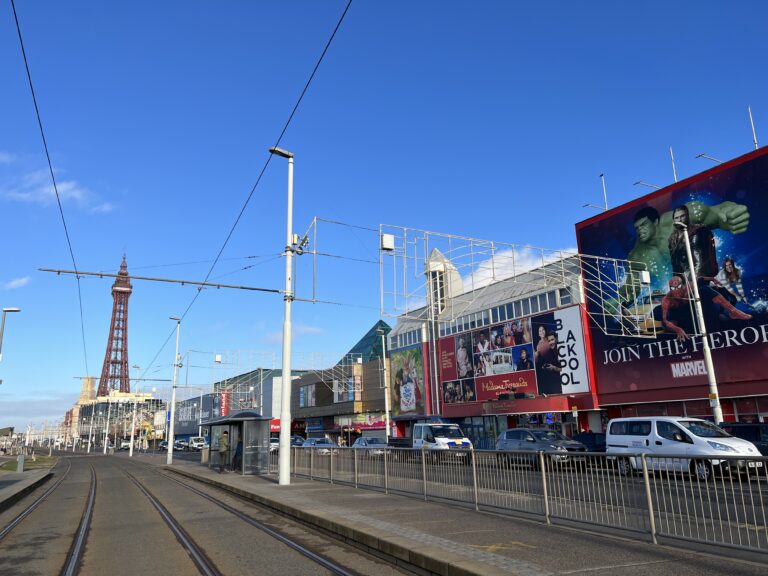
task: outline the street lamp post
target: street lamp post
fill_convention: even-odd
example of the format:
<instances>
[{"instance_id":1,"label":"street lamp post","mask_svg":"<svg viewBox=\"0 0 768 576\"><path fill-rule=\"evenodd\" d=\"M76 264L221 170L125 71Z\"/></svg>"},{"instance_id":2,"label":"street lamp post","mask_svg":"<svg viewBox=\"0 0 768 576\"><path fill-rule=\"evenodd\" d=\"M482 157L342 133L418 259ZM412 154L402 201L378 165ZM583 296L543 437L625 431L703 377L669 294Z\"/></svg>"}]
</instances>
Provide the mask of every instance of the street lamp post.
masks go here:
<instances>
[{"instance_id":1,"label":"street lamp post","mask_svg":"<svg viewBox=\"0 0 768 576\"><path fill-rule=\"evenodd\" d=\"M382 349L382 368L384 383L385 420L385 438L387 443L389 442L390 432L390 406L389 383L387 372L386 355L386 337L384 329L378 327L377 332L381 335Z\"/></svg>"},{"instance_id":2,"label":"street lamp post","mask_svg":"<svg viewBox=\"0 0 768 576\"><path fill-rule=\"evenodd\" d=\"M688 232L688 226L682 222L674 222L674 225L682 229L690 277L690 283L693 288L694 304L697 320L700 326L700 331L702 339L702 346L709 387L709 398L712 405L715 424L718 425L723 422L723 414L720 402L714 367L700 298Z\"/></svg>"},{"instance_id":3,"label":"street lamp post","mask_svg":"<svg viewBox=\"0 0 768 576\"><path fill-rule=\"evenodd\" d=\"M176 321L177 325L176 336L176 347L173 378L170 416L169 431L167 442L167 455L166 464L171 466L173 459L174 427L176 394L178 370L180 362L179 352L180 330L180 326L181 318L177 317L170 317L169 319Z\"/></svg>"},{"instance_id":4,"label":"street lamp post","mask_svg":"<svg viewBox=\"0 0 768 576\"><path fill-rule=\"evenodd\" d=\"M0 363L2 360L2 346L4 329L6 314L11 313L20 312L22 309L14 307L10 307L8 308L2 308L2 319L0 323Z\"/></svg>"},{"instance_id":5,"label":"street lamp post","mask_svg":"<svg viewBox=\"0 0 768 576\"><path fill-rule=\"evenodd\" d=\"M137 372L136 387L133 392L134 395L133 412L131 429L130 442L129 453L129 457L133 457L135 426L136 422L137 399L139 376L140 378L140 367L136 365L131 366L136 369Z\"/></svg>"},{"instance_id":6,"label":"street lamp post","mask_svg":"<svg viewBox=\"0 0 768 576\"><path fill-rule=\"evenodd\" d=\"M107 454L107 448L109 437L109 423L111 412L111 394L108 397L108 409L104 433L104 439L103 454Z\"/></svg>"},{"instance_id":7,"label":"street lamp post","mask_svg":"<svg viewBox=\"0 0 768 576\"><path fill-rule=\"evenodd\" d=\"M294 298L292 290L292 265L295 245L292 227L294 154L279 148L275 147L269 149L270 153L288 159L287 206L287 224L285 254L285 277L284 310L282 353L282 376L280 426L279 453L278 459L279 477L279 485L290 485L290 445L291 423L291 389L292 385L291 370L291 342L292 336L291 313L291 305Z\"/></svg>"}]
</instances>

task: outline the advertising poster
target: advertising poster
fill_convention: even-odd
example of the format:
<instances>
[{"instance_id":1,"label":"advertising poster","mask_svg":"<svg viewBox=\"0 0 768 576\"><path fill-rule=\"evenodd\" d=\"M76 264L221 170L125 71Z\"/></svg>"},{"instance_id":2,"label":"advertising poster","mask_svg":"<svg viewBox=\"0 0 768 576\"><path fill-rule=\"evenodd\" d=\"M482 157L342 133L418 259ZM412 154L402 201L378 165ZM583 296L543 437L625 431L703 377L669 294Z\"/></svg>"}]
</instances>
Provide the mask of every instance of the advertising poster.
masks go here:
<instances>
[{"instance_id":1,"label":"advertising poster","mask_svg":"<svg viewBox=\"0 0 768 576\"><path fill-rule=\"evenodd\" d=\"M577 305L553 312L517 319L483 329L444 338L438 343L441 354L441 391L443 404L481 402L511 398L524 394L529 398L544 395L587 393L590 389L580 309ZM471 350L474 368L464 364L464 359L468 357ZM447 353L455 348L455 362L451 362Z\"/></svg>"},{"instance_id":2,"label":"advertising poster","mask_svg":"<svg viewBox=\"0 0 768 576\"><path fill-rule=\"evenodd\" d=\"M640 320L634 328L646 338L611 335L590 323L590 332L598 390L601 395L706 385L700 330L692 312L692 282L698 286L718 383L722 384L765 379L768 374L768 318L766 314L766 297L768 290L768 265L765 221L768 214L768 150L761 149L576 225L579 251L584 254L631 260L646 264L650 273L652 294L639 300L635 288L619 277L612 322L626 324L627 312L638 315ZM692 262L688 262L685 251L685 234L691 244Z\"/></svg>"},{"instance_id":3,"label":"advertising poster","mask_svg":"<svg viewBox=\"0 0 768 576\"><path fill-rule=\"evenodd\" d=\"M578 305L536 316L530 320L535 337L534 363L539 394L567 394L589 392L589 385L580 310Z\"/></svg>"},{"instance_id":4,"label":"advertising poster","mask_svg":"<svg viewBox=\"0 0 768 576\"><path fill-rule=\"evenodd\" d=\"M421 415L425 413L424 396L424 372L422 350L421 344L410 347L392 351L390 357L392 380L392 411L393 417L411 415Z\"/></svg>"}]
</instances>

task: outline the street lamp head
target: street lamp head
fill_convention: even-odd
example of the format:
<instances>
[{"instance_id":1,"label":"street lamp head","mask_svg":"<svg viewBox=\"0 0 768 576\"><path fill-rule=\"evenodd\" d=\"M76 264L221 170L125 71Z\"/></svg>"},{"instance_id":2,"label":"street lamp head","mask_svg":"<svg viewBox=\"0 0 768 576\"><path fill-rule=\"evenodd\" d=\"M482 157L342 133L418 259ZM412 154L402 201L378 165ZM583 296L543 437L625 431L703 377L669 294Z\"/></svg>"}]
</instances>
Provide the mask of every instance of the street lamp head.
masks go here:
<instances>
[{"instance_id":1,"label":"street lamp head","mask_svg":"<svg viewBox=\"0 0 768 576\"><path fill-rule=\"evenodd\" d=\"M168 318L173 321L180 322L181 320L181 318L174 316L172 316Z\"/></svg>"},{"instance_id":2,"label":"street lamp head","mask_svg":"<svg viewBox=\"0 0 768 576\"><path fill-rule=\"evenodd\" d=\"M6 308L1 309L4 313L8 313L21 312L21 309L16 307L10 307Z\"/></svg>"},{"instance_id":3,"label":"street lamp head","mask_svg":"<svg viewBox=\"0 0 768 576\"><path fill-rule=\"evenodd\" d=\"M272 147L268 150L270 154L275 154L285 158L290 159L294 157L293 153L277 147Z\"/></svg>"}]
</instances>

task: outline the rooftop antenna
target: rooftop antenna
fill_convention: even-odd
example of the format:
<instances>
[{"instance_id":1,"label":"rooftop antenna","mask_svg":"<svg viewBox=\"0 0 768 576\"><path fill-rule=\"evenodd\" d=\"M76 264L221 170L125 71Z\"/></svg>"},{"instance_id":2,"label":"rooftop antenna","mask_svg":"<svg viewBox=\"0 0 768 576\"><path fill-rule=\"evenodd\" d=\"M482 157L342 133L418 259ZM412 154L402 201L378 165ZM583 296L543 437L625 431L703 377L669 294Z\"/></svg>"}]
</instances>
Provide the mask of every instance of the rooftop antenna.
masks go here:
<instances>
[{"instance_id":1,"label":"rooftop antenna","mask_svg":"<svg viewBox=\"0 0 768 576\"><path fill-rule=\"evenodd\" d=\"M748 113L749 115L752 132L753 137L753 141L755 149L756 151L758 148L758 143L757 141L755 127L752 114L751 107L752 106L748 106Z\"/></svg>"},{"instance_id":2,"label":"rooftop antenna","mask_svg":"<svg viewBox=\"0 0 768 576\"><path fill-rule=\"evenodd\" d=\"M723 163L724 162L705 153L701 153L697 155L696 154L695 158L702 158L710 160L719 164Z\"/></svg>"},{"instance_id":3,"label":"rooftop antenna","mask_svg":"<svg viewBox=\"0 0 768 576\"><path fill-rule=\"evenodd\" d=\"M670 145L669 149L671 160L672 165L674 182L678 182L676 168L675 164L675 160L672 147Z\"/></svg>"},{"instance_id":4,"label":"rooftop antenna","mask_svg":"<svg viewBox=\"0 0 768 576\"><path fill-rule=\"evenodd\" d=\"M604 201L604 205L603 207L593 204L584 204L583 207L590 207L605 211L609 210L608 209L607 195L605 181L604 174L600 174L600 179L601 179Z\"/></svg>"},{"instance_id":5,"label":"rooftop antenna","mask_svg":"<svg viewBox=\"0 0 768 576\"><path fill-rule=\"evenodd\" d=\"M638 180L640 181L636 181L633 185L635 186L639 185L648 187L656 189L661 189L661 187L648 183L643 180Z\"/></svg>"}]
</instances>

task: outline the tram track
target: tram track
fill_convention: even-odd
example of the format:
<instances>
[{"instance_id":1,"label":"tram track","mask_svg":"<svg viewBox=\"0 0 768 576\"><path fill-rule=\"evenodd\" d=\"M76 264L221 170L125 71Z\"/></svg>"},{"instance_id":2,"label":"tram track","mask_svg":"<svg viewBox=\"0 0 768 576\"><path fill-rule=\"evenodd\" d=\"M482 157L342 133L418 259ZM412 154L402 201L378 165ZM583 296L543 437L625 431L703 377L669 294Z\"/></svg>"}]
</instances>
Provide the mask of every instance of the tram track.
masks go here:
<instances>
[{"instance_id":1,"label":"tram track","mask_svg":"<svg viewBox=\"0 0 768 576\"><path fill-rule=\"evenodd\" d=\"M250 515L203 491L169 474L159 471L155 467L141 463L136 464L155 474L167 479L183 487L197 496L201 497L253 527L261 531L337 576L357 576L358 573L349 570L337 563L319 554L292 538ZM240 499L237 494L229 494L233 497ZM248 505L254 505L253 501L247 500Z\"/></svg>"}]
</instances>

